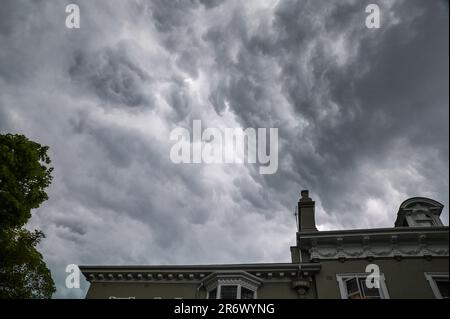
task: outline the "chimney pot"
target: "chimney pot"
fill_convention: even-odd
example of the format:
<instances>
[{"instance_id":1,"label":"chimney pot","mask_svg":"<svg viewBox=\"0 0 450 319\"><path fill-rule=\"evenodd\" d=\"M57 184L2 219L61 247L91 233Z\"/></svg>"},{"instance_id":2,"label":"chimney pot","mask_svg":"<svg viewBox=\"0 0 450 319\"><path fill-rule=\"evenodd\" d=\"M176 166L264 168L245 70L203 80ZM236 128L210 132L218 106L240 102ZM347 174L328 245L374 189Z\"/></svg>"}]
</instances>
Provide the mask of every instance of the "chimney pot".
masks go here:
<instances>
[{"instance_id":1,"label":"chimney pot","mask_svg":"<svg viewBox=\"0 0 450 319\"><path fill-rule=\"evenodd\" d=\"M309 196L309 190L302 190L301 193L301 197L300 201L312 201L312 200Z\"/></svg>"}]
</instances>

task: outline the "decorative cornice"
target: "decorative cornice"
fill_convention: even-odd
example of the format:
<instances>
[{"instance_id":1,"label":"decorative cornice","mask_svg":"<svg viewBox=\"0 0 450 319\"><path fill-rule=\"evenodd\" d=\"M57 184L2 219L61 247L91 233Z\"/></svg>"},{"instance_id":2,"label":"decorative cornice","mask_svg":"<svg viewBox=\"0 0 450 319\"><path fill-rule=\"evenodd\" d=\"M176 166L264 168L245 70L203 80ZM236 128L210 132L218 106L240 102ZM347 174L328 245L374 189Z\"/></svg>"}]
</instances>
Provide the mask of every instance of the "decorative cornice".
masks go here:
<instances>
[{"instance_id":1,"label":"decorative cornice","mask_svg":"<svg viewBox=\"0 0 450 319\"><path fill-rule=\"evenodd\" d=\"M418 234L433 234L437 236L443 237L448 236L449 230L449 226L437 226L431 227L428 226L424 227L396 227L382 228L360 229L338 230L333 230L313 232L297 232L297 239L306 238L315 238L319 239L324 238L332 238L341 237L345 238L352 237L358 237L369 236L373 238L387 236L396 235L404 237L417 237Z\"/></svg>"},{"instance_id":2,"label":"decorative cornice","mask_svg":"<svg viewBox=\"0 0 450 319\"><path fill-rule=\"evenodd\" d=\"M342 236L337 236L328 232L319 236L313 235L299 236L300 248L309 251L311 260L316 261L327 259L338 259L338 260L382 257L393 258L400 260L404 257L423 257L427 258L438 257L449 257L448 236L448 227L445 227L447 231L442 231L438 232L434 231L419 231L399 232L395 231L375 233L361 233L339 234Z\"/></svg>"},{"instance_id":3,"label":"decorative cornice","mask_svg":"<svg viewBox=\"0 0 450 319\"><path fill-rule=\"evenodd\" d=\"M314 263L299 264L256 264L246 265L251 267L232 265L204 265L193 266L177 266L173 267L167 266L136 266L132 267L128 266L107 266L103 267L99 266L79 266L80 269L88 281L93 282L116 282L138 283L157 282L162 283L185 282L199 283L203 282L212 276L223 276L228 274L245 273L250 278L257 281L288 281L304 273L314 273L319 271L321 267L320 264Z\"/></svg>"},{"instance_id":4,"label":"decorative cornice","mask_svg":"<svg viewBox=\"0 0 450 319\"><path fill-rule=\"evenodd\" d=\"M314 261L326 259L343 259L366 258L385 257L389 257L398 259L400 257L449 257L449 250L445 248L420 248L414 247L407 249L403 249L392 247L383 247L364 249L353 248L337 249L321 247L315 247L310 249L311 259Z\"/></svg>"}]
</instances>

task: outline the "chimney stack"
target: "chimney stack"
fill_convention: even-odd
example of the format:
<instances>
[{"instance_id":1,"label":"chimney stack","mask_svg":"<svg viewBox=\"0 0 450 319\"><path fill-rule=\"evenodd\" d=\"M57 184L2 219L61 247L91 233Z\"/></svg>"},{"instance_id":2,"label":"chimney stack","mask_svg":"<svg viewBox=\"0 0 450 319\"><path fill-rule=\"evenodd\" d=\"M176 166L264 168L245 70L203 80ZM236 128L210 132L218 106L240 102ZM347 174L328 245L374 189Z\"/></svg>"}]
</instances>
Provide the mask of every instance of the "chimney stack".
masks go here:
<instances>
[{"instance_id":1,"label":"chimney stack","mask_svg":"<svg viewBox=\"0 0 450 319\"><path fill-rule=\"evenodd\" d=\"M299 199L298 206L299 232L303 232L318 231L316 227L315 220L315 203L309 196L309 190L301 190L301 198Z\"/></svg>"}]
</instances>

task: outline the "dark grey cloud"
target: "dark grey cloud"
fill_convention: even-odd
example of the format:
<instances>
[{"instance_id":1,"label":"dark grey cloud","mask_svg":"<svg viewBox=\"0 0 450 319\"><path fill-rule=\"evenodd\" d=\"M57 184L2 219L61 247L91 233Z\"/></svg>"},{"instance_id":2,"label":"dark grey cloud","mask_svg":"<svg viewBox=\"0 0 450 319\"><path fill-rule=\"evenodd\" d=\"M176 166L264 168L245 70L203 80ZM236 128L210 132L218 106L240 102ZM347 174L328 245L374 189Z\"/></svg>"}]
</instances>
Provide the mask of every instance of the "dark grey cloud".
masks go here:
<instances>
[{"instance_id":1,"label":"dark grey cloud","mask_svg":"<svg viewBox=\"0 0 450 319\"><path fill-rule=\"evenodd\" d=\"M448 137L448 60L445 56L448 52L448 15L446 2L436 2L426 6L421 2L395 2L389 8L389 3L382 5L384 30L377 33L364 27L364 3L331 4L320 1L311 2L281 1L270 26L263 25L255 34L248 35L244 19L239 18L241 13L236 11L229 28L211 29L206 38L214 43L219 59L216 69L221 71L222 80L210 99L219 113L224 107L224 99L228 101L245 126L265 126L268 122L277 123L277 113L269 111L275 107L273 87L281 81L282 93L299 117L308 122L308 128L287 151L294 159L294 166L285 167L300 173L297 183L315 188L320 195L323 207L331 215L347 210L356 214L367 209L367 203L360 198L373 198L388 201L389 197L384 181L376 186L366 182L367 177L360 165L383 163L388 171L390 164L402 165L401 161L413 166L417 175L438 176L441 172L448 173ZM411 184L400 178L401 192L412 195L430 192L448 202L448 196L439 190L449 184L443 179L435 185ZM233 62L226 44L237 40L242 45ZM267 74L267 63L273 62L282 69L281 75ZM282 126L280 136L291 140L295 138L295 132ZM304 140L313 142L313 152L301 147ZM395 154L399 144L404 148L404 154ZM333 52L333 46L339 46L343 52ZM275 188L280 181L270 176ZM353 219L354 226L359 222Z\"/></svg>"},{"instance_id":2,"label":"dark grey cloud","mask_svg":"<svg viewBox=\"0 0 450 319\"><path fill-rule=\"evenodd\" d=\"M126 43L122 43L118 48L114 49L107 48L100 51L87 54L82 51L74 54L74 60L69 70L69 74L73 80L79 82L77 85L86 85L87 89L92 89L99 99L106 102L111 102L131 107L143 105L148 105L149 101L146 97L142 87L149 78L147 74L127 56L126 49Z\"/></svg>"},{"instance_id":3,"label":"dark grey cloud","mask_svg":"<svg viewBox=\"0 0 450 319\"><path fill-rule=\"evenodd\" d=\"M79 1L82 15L80 30L69 30L64 27L64 2L24 1L4 1L0 18L0 132L22 133L50 147L55 179L49 190L50 199L36 211L28 226L43 229L47 236L40 248L51 268L58 287L57 297L83 297L83 292L64 288L66 264L121 264L216 263L289 261L289 246L295 242L295 221L292 215L301 189L308 187L317 204L317 221L320 229L392 226L400 202L411 196L428 196L445 204L444 220L448 225L448 114L448 3L444 1L381 1L382 27L378 30L365 29L365 4L357 1L156 1ZM279 169L275 175L261 176L255 165L176 165L169 160L170 146L169 133L174 127L182 126L192 130L192 119L201 119L205 127L279 127Z\"/></svg>"},{"instance_id":4,"label":"dark grey cloud","mask_svg":"<svg viewBox=\"0 0 450 319\"><path fill-rule=\"evenodd\" d=\"M189 28L192 10L195 10L199 5L197 1L190 0L186 1L181 0L177 0L169 2L162 0L156 0L151 2L149 6L152 22L158 31L162 33L171 33L176 30L180 28Z\"/></svg>"}]
</instances>

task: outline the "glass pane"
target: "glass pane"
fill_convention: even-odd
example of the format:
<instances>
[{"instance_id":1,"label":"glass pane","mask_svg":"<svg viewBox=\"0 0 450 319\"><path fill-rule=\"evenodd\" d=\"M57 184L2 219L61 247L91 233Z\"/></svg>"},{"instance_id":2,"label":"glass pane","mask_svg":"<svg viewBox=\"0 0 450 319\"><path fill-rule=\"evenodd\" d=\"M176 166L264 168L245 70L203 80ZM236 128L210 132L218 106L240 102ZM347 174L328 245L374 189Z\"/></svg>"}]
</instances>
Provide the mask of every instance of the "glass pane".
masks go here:
<instances>
[{"instance_id":1,"label":"glass pane","mask_svg":"<svg viewBox=\"0 0 450 319\"><path fill-rule=\"evenodd\" d=\"M366 284L366 278L359 278L360 286L363 292L363 294L364 298L369 299L381 299L380 293L378 288L368 288Z\"/></svg>"},{"instance_id":2,"label":"glass pane","mask_svg":"<svg viewBox=\"0 0 450 319\"><path fill-rule=\"evenodd\" d=\"M448 279L437 279L436 282L436 284L440 292L442 297L448 299L449 297L449 283Z\"/></svg>"},{"instance_id":3,"label":"glass pane","mask_svg":"<svg viewBox=\"0 0 450 319\"><path fill-rule=\"evenodd\" d=\"M248 289L244 287L241 287L241 299L254 299L254 293L253 291Z\"/></svg>"},{"instance_id":4,"label":"glass pane","mask_svg":"<svg viewBox=\"0 0 450 319\"><path fill-rule=\"evenodd\" d=\"M221 299L237 299L237 286L221 286Z\"/></svg>"},{"instance_id":5,"label":"glass pane","mask_svg":"<svg viewBox=\"0 0 450 319\"><path fill-rule=\"evenodd\" d=\"M358 285L357 280L356 278L350 278L345 281L348 296L352 295L356 293L359 293L359 289Z\"/></svg>"},{"instance_id":6,"label":"glass pane","mask_svg":"<svg viewBox=\"0 0 450 319\"><path fill-rule=\"evenodd\" d=\"M214 289L209 292L209 299L216 299L217 297L217 288Z\"/></svg>"},{"instance_id":7,"label":"glass pane","mask_svg":"<svg viewBox=\"0 0 450 319\"><path fill-rule=\"evenodd\" d=\"M432 226L434 225L432 221L430 220L417 220L416 223L418 226Z\"/></svg>"}]
</instances>

